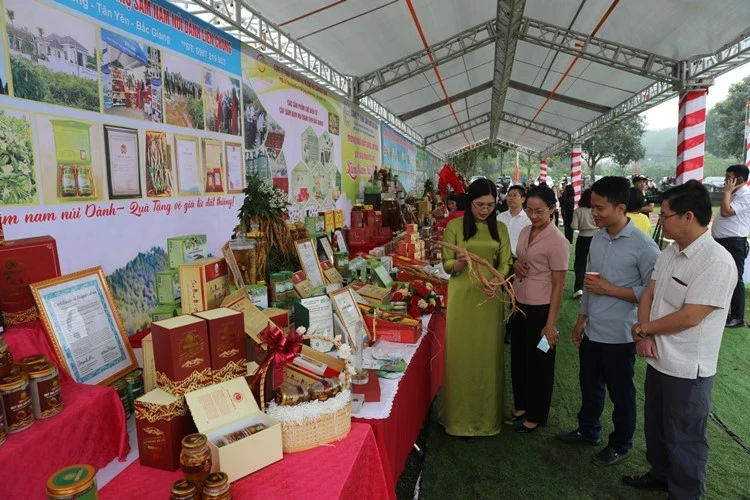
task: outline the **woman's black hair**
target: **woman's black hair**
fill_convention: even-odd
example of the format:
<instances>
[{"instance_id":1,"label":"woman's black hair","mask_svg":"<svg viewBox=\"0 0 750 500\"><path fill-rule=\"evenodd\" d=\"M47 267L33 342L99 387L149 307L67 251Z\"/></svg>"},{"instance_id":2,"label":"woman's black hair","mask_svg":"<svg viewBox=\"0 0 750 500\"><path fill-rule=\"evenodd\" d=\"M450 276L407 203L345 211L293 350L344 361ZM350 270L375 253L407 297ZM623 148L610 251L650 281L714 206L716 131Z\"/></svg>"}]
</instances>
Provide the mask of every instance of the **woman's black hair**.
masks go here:
<instances>
[{"instance_id":1,"label":"woman's black hair","mask_svg":"<svg viewBox=\"0 0 750 500\"><path fill-rule=\"evenodd\" d=\"M554 191L549 187L545 185L540 185L532 188L528 191L526 196L527 204L529 199L535 197L541 199L545 204L549 208L555 208L557 200L555 196Z\"/></svg>"},{"instance_id":2,"label":"woman's black hair","mask_svg":"<svg viewBox=\"0 0 750 500\"><path fill-rule=\"evenodd\" d=\"M579 207L587 208L591 208L591 197L592 191L589 187L588 189L584 190L579 201Z\"/></svg>"},{"instance_id":3,"label":"woman's black hair","mask_svg":"<svg viewBox=\"0 0 750 500\"><path fill-rule=\"evenodd\" d=\"M497 199L497 192L495 184L491 181L487 179L477 179L470 185L466 201L466 209L463 219L463 225L464 241L467 241L477 233L477 225L470 207L473 201L480 197L490 195L494 201ZM491 236L493 240L500 242L499 234L497 226L497 207L495 206L485 219Z\"/></svg>"},{"instance_id":4,"label":"woman's black hair","mask_svg":"<svg viewBox=\"0 0 750 500\"><path fill-rule=\"evenodd\" d=\"M629 213L635 213L639 212L644 205L644 198L642 192L638 189L632 186L629 190L629 197L626 211Z\"/></svg>"},{"instance_id":5,"label":"woman's black hair","mask_svg":"<svg viewBox=\"0 0 750 500\"><path fill-rule=\"evenodd\" d=\"M467 194L463 193L464 194L455 195L456 209L457 210L465 211L469 209L469 205L468 198Z\"/></svg>"}]
</instances>

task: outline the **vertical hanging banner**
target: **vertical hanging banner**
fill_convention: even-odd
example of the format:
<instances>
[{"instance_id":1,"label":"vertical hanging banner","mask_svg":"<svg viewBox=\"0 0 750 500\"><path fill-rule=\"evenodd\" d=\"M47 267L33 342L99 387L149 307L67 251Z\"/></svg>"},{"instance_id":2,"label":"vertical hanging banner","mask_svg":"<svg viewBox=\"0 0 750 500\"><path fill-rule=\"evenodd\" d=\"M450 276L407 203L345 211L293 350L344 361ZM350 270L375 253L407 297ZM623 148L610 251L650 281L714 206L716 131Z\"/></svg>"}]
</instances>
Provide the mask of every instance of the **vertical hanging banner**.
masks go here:
<instances>
[{"instance_id":1,"label":"vertical hanging banner","mask_svg":"<svg viewBox=\"0 0 750 500\"><path fill-rule=\"evenodd\" d=\"M236 224L242 186L242 155L232 154L243 145L239 41L163 0L4 0L0 47L0 215L8 240L49 234L56 239L63 274L102 265L124 324L130 334L148 327L156 304L155 273L167 269L166 238L194 233L207 234L208 244L203 253L218 254Z\"/></svg>"},{"instance_id":2,"label":"vertical hanging banner","mask_svg":"<svg viewBox=\"0 0 750 500\"><path fill-rule=\"evenodd\" d=\"M406 192L412 192L416 188L416 178L417 146L411 141L386 124L381 122L381 130L382 164L386 169L390 169L393 174L399 176L399 180L403 186Z\"/></svg>"},{"instance_id":3,"label":"vertical hanging banner","mask_svg":"<svg viewBox=\"0 0 750 500\"><path fill-rule=\"evenodd\" d=\"M355 199L363 197L365 184L379 167L380 159L380 133L378 121L359 109L345 106L344 110L342 128L342 190L348 206L343 206L347 218Z\"/></svg>"},{"instance_id":4,"label":"vertical hanging banner","mask_svg":"<svg viewBox=\"0 0 750 500\"><path fill-rule=\"evenodd\" d=\"M246 174L256 173L264 178L272 179L274 186L288 194L290 202L290 215L292 220L302 220L307 215L335 208L341 196L341 119L343 104L329 91L306 79L285 66L248 47L242 47L242 66L243 106L245 110L245 152Z\"/></svg>"}]
</instances>

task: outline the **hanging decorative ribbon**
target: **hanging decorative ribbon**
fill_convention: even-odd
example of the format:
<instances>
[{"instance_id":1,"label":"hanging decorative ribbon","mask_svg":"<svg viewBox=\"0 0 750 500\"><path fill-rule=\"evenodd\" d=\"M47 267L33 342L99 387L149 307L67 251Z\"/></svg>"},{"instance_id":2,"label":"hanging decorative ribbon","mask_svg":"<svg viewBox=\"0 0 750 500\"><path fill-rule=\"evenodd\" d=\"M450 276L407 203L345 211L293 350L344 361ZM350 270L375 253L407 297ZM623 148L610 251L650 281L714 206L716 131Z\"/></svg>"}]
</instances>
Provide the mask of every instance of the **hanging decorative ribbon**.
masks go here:
<instances>
[{"instance_id":1,"label":"hanging decorative ribbon","mask_svg":"<svg viewBox=\"0 0 750 500\"><path fill-rule=\"evenodd\" d=\"M285 334L277 325L269 324L259 335L259 339L266 352L266 356L251 382L251 387L260 380L260 405L262 410L265 410L265 384L267 373L272 364L278 367L282 367L288 363L291 363L294 359L301 351L303 337L295 331Z\"/></svg>"}]
</instances>

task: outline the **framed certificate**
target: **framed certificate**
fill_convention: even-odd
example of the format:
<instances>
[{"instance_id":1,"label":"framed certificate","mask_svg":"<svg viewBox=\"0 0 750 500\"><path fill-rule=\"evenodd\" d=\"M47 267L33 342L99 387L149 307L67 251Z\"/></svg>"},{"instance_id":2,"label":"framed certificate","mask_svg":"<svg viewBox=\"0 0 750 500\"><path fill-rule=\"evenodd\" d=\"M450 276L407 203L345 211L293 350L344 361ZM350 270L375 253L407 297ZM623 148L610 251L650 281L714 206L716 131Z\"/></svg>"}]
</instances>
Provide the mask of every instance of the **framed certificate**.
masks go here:
<instances>
[{"instance_id":1,"label":"framed certificate","mask_svg":"<svg viewBox=\"0 0 750 500\"><path fill-rule=\"evenodd\" d=\"M304 272L314 287L325 287L325 282L318 258L316 246L311 238L309 238L294 241L300 263Z\"/></svg>"},{"instance_id":2,"label":"framed certificate","mask_svg":"<svg viewBox=\"0 0 750 500\"><path fill-rule=\"evenodd\" d=\"M204 170L203 174L205 179L205 193L224 193L222 150L222 145L220 140L203 138L202 142L203 160Z\"/></svg>"},{"instance_id":3,"label":"framed certificate","mask_svg":"<svg viewBox=\"0 0 750 500\"><path fill-rule=\"evenodd\" d=\"M104 125L106 161L109 195L110 199L142 198L138 133L136 129Z\"/></svg>"},{"instance_id":4,"label":"framed certificate","mask_svg":"<svg viewBox=\"0 0 750 500\"><path fill-rule=\"evenodd\" d=\"M367 335L367 339L363 339L365 344L369 343L370 339L361 312L349 287L347 287L331 292L329 295L335 311L340 320L346 332L349 344L353 349L356 345L356 336L360 326L364 329L364 334Z\"/></svg>"},{"instance_id":5,"label":"framed certificate","mask_svg":"<svg viewBox=\"0 0 750 500\"><path fill-rule=\"evenodd\" d=\"M348 250L347 245L342 232L341 229L336 229L334 233L336 238L336 241L338 245L340 253L341 252L347 252L348 254Z\"/></svg>"},{"instance_id":6,"label":"framed certificate","mask_svg":"<svg viewBox=\"0 0 750 500\"><path fill-rule=\"evenodd\" d=\"M225 142L226 171L227 175L227 189L228 193L241 193L246 186L245 176L243 175L244 167L244 153L242 144L237 143Z\"/></svg>"},{"instance_id":7,"label":"framed certificate","mask_svg":"<svg viewBox=\"0 0 750 500\"><path fill-rule=\"evenodd\" d=\"M51 343L58 357L72 377L78 383L107 385L136 369L138 365L128 340L101 267L96 267L30 285L32 292Z\"/></svg>"},{"instance_id":8,"label":"framed certificate","mask_svg":"<svg viewBox=\"0 0 750 500\"><path fill-rule=\"evenodd\" d=\"M196 137L180 136L175 135L175 153L177 168L177 172L178 188L179 194L196 195L201 195L200 181L201 173L200 163L199 142Z\"/></svg>"},{"instance_id":9,"label":"framed certificate","mask_svg":"<svg viewBox=\"0 0 750 500\"><path fill-rule=\"evenodd\" d=\"M322 254L318 254L321 259L324 255L326 261L327 259L330 263L334 263L334 253L332 244L329 236L326 234L317 237L318 246L322 250Z\"/></svg>"}]
</instances>

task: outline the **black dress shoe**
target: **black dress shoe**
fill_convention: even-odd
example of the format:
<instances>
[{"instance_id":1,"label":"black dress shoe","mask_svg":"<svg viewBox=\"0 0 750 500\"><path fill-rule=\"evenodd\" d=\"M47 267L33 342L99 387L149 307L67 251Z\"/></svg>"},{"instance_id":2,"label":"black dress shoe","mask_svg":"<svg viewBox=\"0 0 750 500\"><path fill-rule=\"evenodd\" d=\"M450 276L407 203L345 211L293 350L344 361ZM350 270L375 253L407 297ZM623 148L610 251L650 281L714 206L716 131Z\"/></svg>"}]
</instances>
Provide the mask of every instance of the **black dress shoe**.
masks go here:
<instances>
[{"instance_id":1,"label":"black dress shoe","mask_svg":"<svg viewBox=\"0 0 750 500\"><path fill-rule=\"evenodd\" d=\"M521 420L525 419L526 414L524 412L523 414L517 415L511 415L511 421L515 423L516 422L523 421Z\"/></svg>"},{"instance_id":2,"label":"black dress shoe","mask_svg":"<svg viewBox=\"0 0 750 500\"><path fill-rule=\"evenodd\" d=\"M540 426L541 425L538 425L534 427L528 427L524 425L522 422L515 430L516 433L525 434L531 433L537 430Z\"/></svg>"},{"instance_id":3,"label":"black dress shoe","mask_svg":"<svg viewBox=\"0 0 750 500\"><path fill-rule=\"evenodd\" d=\"M599 446L603 443L599 437L591 437L583 435L576 430L570 432L560 433L556 435L557 439L569 444L579 444L593 446Z\"/></svg>"},{"instance_id":4,"label":"black dress shoe","mask_svg":"<svg viewBox=\"0 0 750 500\"><path fill-rule=\"evenodd\" d=\"M743 319L728 319L725 324L725 328L735 328L744 327L745 323Z\"/></svg>"},{"instance_id":5,"label":"black dress shoe","mask_svg":"<svg viewBox=\"0 0 750 500\"><path fill-rule=\"evenodd\" d=\"M649 472L640 476L622 476L622 482L627 485L638 489L647 490L655 490L668 491L668 485L667 483L656 478Z\"/></svg>"}]
</instances>

